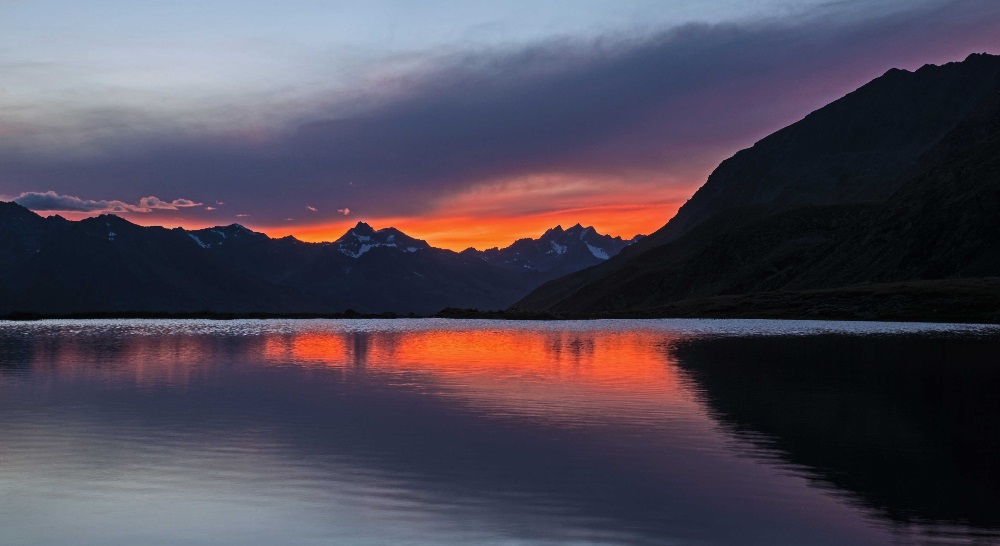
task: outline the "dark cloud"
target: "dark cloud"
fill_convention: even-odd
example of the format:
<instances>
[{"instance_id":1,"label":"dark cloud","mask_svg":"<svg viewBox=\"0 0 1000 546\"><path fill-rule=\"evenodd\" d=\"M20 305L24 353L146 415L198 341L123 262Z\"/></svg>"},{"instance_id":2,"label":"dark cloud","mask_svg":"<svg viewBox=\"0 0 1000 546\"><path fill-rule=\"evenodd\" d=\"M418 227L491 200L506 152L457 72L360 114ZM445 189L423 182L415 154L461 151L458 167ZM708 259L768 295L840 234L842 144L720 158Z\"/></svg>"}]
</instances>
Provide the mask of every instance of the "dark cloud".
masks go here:
<instances>
[{"instance_id":1,"label":"dark cloud","mask_svg":"<svg viewBox=\"0 0 1000 546\"><path fill-rule=\"evenodd\" d=\"M325 210L335 210L350 202L353 210L368 215L427 214L441 199L478 183L539 173L672 179L695 184L716 161L893 67L960 59L968 52L994 48L1000 39L1000 13L992 0L970 0L957 2L912 2L906 10L868 16L865 2L838 2L813 17L742 25L691 25L654 35L605 37L588 41L556 41L517 51L482 53L439 59L433 70L382 81L375 99L322 107L313 119L261 138L247 139L169 134L130 141L88 159L28 156L0 151L4 182L23 192L41 185L82 194L139 195L168 191L202 199L221 198L253 213L257 221L279 220L302 206L303 195Z\"/></svg>"},{"instance_id":2,"label":"dark cloud","mask_svg":"<svg viewBox=\"0 0 1000 546\"><path fill-rule=\"evenodd\" d=\"M34 211L56 212L108 212L121 213L130 212L132 207L122 201L92 200L85 200L77 197L57 194L53 191L45 192L25 192L15 198L14 202Z\"/></svg>"}]
</instances>

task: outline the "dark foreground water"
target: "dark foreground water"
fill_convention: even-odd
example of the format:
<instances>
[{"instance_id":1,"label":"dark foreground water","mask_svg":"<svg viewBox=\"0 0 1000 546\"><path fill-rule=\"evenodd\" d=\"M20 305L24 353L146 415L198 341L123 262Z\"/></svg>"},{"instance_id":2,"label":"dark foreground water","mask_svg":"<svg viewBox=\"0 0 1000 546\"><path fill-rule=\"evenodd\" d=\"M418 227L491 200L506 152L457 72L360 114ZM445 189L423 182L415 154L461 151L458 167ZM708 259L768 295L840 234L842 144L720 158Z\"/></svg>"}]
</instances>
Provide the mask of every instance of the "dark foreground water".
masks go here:
<instances>
[{"instance_id":1,"label":"dark foreground water","mask_svg":"<svg viewBox=\"0 0 1000 546\"><path fill-rule=\"evenodd\" d=\"M519 322L421 320L356 321L58 321L0 324L0 545L223 544L792 544L1000 544L1000 333L987 327L770 321L655 321Z\"/></svg>"}]
</instances>

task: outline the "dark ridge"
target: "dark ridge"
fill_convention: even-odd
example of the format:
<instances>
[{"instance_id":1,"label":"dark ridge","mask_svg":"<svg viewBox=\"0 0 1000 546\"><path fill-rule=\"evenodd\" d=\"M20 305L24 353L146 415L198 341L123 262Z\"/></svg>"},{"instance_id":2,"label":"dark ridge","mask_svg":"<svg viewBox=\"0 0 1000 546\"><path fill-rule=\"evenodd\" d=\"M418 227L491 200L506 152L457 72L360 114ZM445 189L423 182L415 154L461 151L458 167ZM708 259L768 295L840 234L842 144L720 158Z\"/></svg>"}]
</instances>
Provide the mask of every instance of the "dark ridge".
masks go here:
<instances>
[{"instance_id":1,"label":"dark ridge","mask_svg":"<svg viewBox=\"0 0 1000 546\"><path fill-rule=\"evenodd\" d=\"M547 283L514 305L521 309L559 313L607 314L652 312L678 302L761 293L789 293L873 283L890 283L1000 276L1000 225L994 212L1000 204L1000 57L980 54L960 63L927 67L916 72L893 71L725 161L668 225L605 263ZM729 310L739 316L758 311L752 308ZM971 316L982 317L974 308L965 305ZM756 305L745 298L742 305Z\"/></svg>"},{"instance_id":2,"label":"dark ridge","mask_svg":"<svg viewBox=\"0 0 1000 546\"><path fill-rule=\"evenodd\" d=\"M238 224L194 230L139 226L115 215L102 215L71 223L59 217L43 218L16 203L0 203L0 317L148 317L343 317L348 308L364 316L429 315L444 307L505 308L546 279L600 261L588 251L589 261L580 261L577 253L548 256L549 272L533 268L509 268L489 263L479 251L458 253L433 247L392 227L376 230L363 221L334 243L304 243L292 237L274 239ZM606 252L617 253L618 240L592 240Z\"/></svg>"}]
</instances>

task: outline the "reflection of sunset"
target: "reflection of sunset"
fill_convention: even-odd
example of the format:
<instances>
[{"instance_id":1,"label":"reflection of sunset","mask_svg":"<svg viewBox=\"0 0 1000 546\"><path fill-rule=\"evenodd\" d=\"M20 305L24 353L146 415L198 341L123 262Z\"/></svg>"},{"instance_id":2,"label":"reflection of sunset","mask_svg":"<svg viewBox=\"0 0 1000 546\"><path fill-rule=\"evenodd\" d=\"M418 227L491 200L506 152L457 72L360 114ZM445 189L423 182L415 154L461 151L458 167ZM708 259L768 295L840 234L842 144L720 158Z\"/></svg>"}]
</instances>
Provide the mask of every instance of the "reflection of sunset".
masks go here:
<instances>
[{"instance_id":1,"label":"reflection of sunset","mask_svg":"<svg viewBox=\"0 0 1000 546\"><path fill-rule=\"evenodd\" d=\"M663 349L665 345L676 340L662 332L646 331L549 331L513 330L439 330L396 332L355 333L317 330L268 338L264 345L265 359L276 364L296 364L324 368L358 369L368 373L384 373L390 377L403 378L408 374L419 374L436 382L444 394L471 400L478 406L539 414L551 411L546 400L561 399L560 406L595 411L612 404L631 406L662 406L664 402L691 402L680 384L679 374Z\"/></svg>"},{"instance_id":2,"label":"reflection of sunset","mask_svg":"<svg viewBox=\"0 0 1000 546\"><path fill-rule=\"evenodd\" d=\"M544 419L576 422L607 413L630 420L651 420L695 403L667 352L667 345L676 342L679 334L659 330L567 329L497 323L469 328L466 323L402 321L288 321L183 323L190 329L170 335L156 335L159 327L150 322L129 335L118 336L112 345L100 333L54 338L41 334L30 341L33 373L107 382L125 382L148 387L179 386L196 383L201 376L218 373L230 364L244 369L277 366L296 368L314 375L317 381L372 380L389 388L418 389L424 394L448 398L474 410L499 415L514 413ZM239 328L247 328L243 334L233 335ZM323 373L337 369L335 376Z\"/></svg>"},{"instance_id":3,"label":"reflection of sunset","mask_svg":"<svg viewBox=\"0 0 1000 546\"><path fill-rule=\"evenodd\" d=\"M590 332L488 331L459 331L434 330L417 332L385 332L366 334L314 331L284 336L268 337L265 342L265 357L270 361L308 362L337 367L361 363L370 368L396 367L441 374L486 374L497 377L540 376L554 381L571 382L608 388L633 389L654 384L672 384L676 379L664 357L656 348L665 341L662 333L635 331L624 333Z\"/></svg>"}]
</instances>

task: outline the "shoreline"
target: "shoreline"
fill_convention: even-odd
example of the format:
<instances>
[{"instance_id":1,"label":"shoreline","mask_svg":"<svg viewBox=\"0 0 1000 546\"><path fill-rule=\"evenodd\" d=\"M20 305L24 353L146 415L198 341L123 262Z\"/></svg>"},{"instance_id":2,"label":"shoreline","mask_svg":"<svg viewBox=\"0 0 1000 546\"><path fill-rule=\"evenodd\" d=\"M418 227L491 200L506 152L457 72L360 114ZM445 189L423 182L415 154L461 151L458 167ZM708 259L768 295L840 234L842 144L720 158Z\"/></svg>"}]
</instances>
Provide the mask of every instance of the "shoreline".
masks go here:
<instances>
[{"instance_id":1,"label":"shoreline","mask_svg":"<svg viewBox=\"0 0 1000 546\"><path fill-rule=\"evenodd\" d=\"M923 322L985 324L1000 324L1000 278L975 278L858 285L840 288L800 291L783 291L686 299L658 307L631 311L610 311L588 313L567 311L540 311L519 309L491 310L448 308L429 314L385 312L381 313L365 313L349 310L326 313L302 312L158 312L136 311L51 313L18 311L0 315L0 321L135 319L182 319L223 320L259 319L410 319L423 318L518 320L541 320L654 319L677 318L746 319Z\"/></svg>"}]
</instances>

